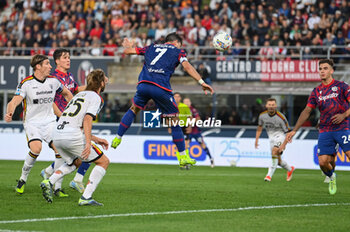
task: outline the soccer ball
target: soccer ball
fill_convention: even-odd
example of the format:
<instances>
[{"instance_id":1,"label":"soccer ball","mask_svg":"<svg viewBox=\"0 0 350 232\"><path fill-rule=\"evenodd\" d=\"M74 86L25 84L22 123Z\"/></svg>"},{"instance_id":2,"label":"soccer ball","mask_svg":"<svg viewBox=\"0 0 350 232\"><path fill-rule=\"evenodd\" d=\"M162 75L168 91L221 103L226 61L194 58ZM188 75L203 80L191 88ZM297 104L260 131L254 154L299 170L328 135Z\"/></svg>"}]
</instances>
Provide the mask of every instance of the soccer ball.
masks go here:
<instances>
[{"instance_id":1,"label":"soccer ball","mask_svg":"<svg viewBox=\"0 0 350 232\"><path fill-rule=\"evenodd\" d=\"M216 50L221 51L221 52L226 51L231 47L232 43L232 39L230 35L224 32L218 32L213 38L213 45Z\"/></svg>"}]
</instances>

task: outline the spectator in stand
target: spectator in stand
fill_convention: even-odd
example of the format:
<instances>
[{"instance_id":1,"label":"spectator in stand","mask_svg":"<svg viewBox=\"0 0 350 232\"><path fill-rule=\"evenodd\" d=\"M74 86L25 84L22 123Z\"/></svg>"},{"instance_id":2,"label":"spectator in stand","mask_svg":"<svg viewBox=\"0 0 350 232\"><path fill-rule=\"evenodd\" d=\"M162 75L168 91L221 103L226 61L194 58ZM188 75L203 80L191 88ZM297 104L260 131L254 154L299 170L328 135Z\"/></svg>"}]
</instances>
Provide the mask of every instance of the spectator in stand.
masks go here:
<instances>
[{"instance_id":1,"label":"spectator in stand","mask_svg":"<svg viewBox=\"0 0 350 232\"><path fill-rule=\"evenodd\" d=\"M115 56L117 51L117 46L114 42L113 39L109 39L107 43L104 47L103 54L105 56Z\"/></svg>"}]
</instances>

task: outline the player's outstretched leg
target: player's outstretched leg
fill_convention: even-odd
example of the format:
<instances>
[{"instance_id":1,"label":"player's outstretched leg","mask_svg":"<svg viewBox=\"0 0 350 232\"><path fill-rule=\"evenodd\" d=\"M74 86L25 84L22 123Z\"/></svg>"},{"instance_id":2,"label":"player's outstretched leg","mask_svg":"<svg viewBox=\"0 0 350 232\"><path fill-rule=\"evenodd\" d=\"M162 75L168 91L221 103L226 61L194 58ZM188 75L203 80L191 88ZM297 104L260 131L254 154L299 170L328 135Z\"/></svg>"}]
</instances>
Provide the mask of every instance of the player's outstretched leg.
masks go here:
<instances>
[{"instance_id":1,"label":"player's outstretched leg","mask_svg":"<svg viewBox=\"0 0 350 232\"><path fill-rule=\"evenodd\" d=\"M136 115L130 108L125 114L122 119L118 128L118 131L116 136L113 140L111 144L112 149L113 148L117 148L121 142L122 137L124 134L128 129L134 120L134 119Z\"/></svg>"},{"instance_id":2,"label":"player's outstretched leg","mask_svg":"<svg viewBox=\"0 0 350 232\"><path fill-rule=\"evenodd\" d=\"M44 179L49 179L49 177L53 174L54 170L54 168L55 162L52 163L52 164L45 168L46 169L41 170L40 176Z\"/></svg>"},{"instance_id":3,"label":"player's outstretched leg","mask_svg":"<svg viewBox=\"0 0 350 232\"><path fill-rule=\"evenodd\" d=\"M185 146L184 135L180 126L178 125L176 126L172 126L171 129L173 141L177 148L178 149L177 156L179 162L180 168L183 167L184 167L188 164L190 165L194 165L196 162L196 160L190 158L188 150L185 150Z\"/></svg>"},{"instance_id":4,"label":"player's outstretched leg","mask_svg":"<svg viewBox=\"0 0 350 232\"><path fill-rule=\"evenodd\" d=\"M268 172L265 178L263 179L267 182L270 182L275 171L277 167L278 161L278 157L274 156L272 158L272 162L270 168L269 166Z\"/></svg>"},{"instance_id":5,"label":"player's outstretched leg","mask_svg":"<svg viewBox=\"0 0 350 232\"><path fill-rule=\"evenodd\" d=\"M83 162L78 169L76 174L74 178L70 183L69 186L77 191L81 193L83 193L85 189L83 182L84 175L85 175L87 171L91 164L89 163Z\"/></svg>"},{"instance_id":6,"label":"player's outstretched leg","mask_svg":"<svg viewBox=\"0 0 350 232\"><path fill-rule=\"evenodd\" d=\"M68 197L69 195L64 192L62 188L63 177L55 183L54 190L54 195L58 197ZM57 153L56 153L54 169L55 171L59 169L65 162L63 158Z\"/></svg>"},{"instance_id":7,"label":"player's outstretched leg","mask_svg":"<svg viewBox=\"0 0 350 232\"><path fill-rule=\"evenodd\" d=\"M202 148L206 153L210 160L211 166L211 168L214 168L214 160L210 153L209 149L208 148L204 142L204 140L202 144L201 143Z\"/></svg>"},{"instance_id":8,"label":"player's outstretched leg","mask_svg":"<svg viewBox=\"0 0 350 232\"><path fill-rule=\"evenodd\" d=\"M99 159L95 161L96 165L91 172L88 183L84 192L80 199L79 198L78 204L81 206L89 205L96 206L103 206L103 204L96 201L92 198L92 196L98 185L104 176L108 167L110 162L106 155L102 155Z\"/></svg>"},{"instance_id":9,"label":"player's outstretched leg","mask_svg":"<svg viewBox=\"0 0 350 232\"><path fill-rule=\"evenodd\" d=\"M295 167L293 166L289 166L286 161L282 160L280 160L279 165L280 166L286 170L287 170L287 175L286 180L289 181L292 179L292 175L295 169Z\"/></svg>"},{"instance_id":10,"label":"player's outstretched leg","mask_svg":"<svg viewBox=\"0 0 350 232\"><path fill-rule=\"evenodd\" d=\"M335 194L337 190L336 181L336 174L333 172L332 176L330 177L329 188L329 192L332 196L333 195Z\"/></svg>"},{"instance_id":11,"label":"player's outstretched leg","mask_svg":"<svg viewBox=\"0 0 350 232\"><path fill-rule=\"evenodd\" d=\"M44 198L48 203L52 203L53 201L53 194L52 185L48 179L46 179L41 182L40 186L42 190L42 194Z\"/></svg>"},{"instance_id":12,"label":"player's outstretched leg","mask_svg":"<svg viewBox=\"0 0 350 232\"><path fill-rule=\"evenodd\" d=\"M33 167L39 154L36 154L31 151L29 151L29 152L25 159L22 169L21 177L20 178L15 189L16 193L21 194L25 193L24 192L24 188L27 181L27 179L32 167Z\"/></svg>"}]
</instances>

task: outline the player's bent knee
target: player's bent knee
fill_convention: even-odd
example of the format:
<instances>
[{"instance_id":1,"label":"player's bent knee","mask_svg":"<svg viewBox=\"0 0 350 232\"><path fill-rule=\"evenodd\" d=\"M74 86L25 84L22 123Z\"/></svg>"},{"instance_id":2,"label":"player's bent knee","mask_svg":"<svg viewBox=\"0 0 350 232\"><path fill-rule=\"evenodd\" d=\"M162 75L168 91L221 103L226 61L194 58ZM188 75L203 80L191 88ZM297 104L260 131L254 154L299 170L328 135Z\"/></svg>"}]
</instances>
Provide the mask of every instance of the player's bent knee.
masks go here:
<instances>
[{"instance_id":1,"label":"player's bent knee","mask_svg":"<svg viewBox=\"0 0 350 232\"><path fill-rule=\"evenodd\" d=\"M78 169L82 163L82 160L78 159L75 159L73 163Z\"/></svg>"},{"instance_id":2,"label":"player's bent knee","mask_svg":"<svg viewBox=\"0 0 350 232\"><path fill-rule=\"evenodd\" d=\"M137 113L141 110L133 104L132 104L130 108L130 110L134 112L134 114L139 114Z\"/></svg>"},{"instance_id":3,"label":"player's bent knee","mask_svg":"<svg viewBox=\"0 0 350 232\"><path fill-rule=\"evenodd\" d=\"M109 158L105 155L102 155L101 158L100 158L94 162L95 164L101 166L106 169L107 169L110 163L110 162Z\"/></svg>"}]
</instances>

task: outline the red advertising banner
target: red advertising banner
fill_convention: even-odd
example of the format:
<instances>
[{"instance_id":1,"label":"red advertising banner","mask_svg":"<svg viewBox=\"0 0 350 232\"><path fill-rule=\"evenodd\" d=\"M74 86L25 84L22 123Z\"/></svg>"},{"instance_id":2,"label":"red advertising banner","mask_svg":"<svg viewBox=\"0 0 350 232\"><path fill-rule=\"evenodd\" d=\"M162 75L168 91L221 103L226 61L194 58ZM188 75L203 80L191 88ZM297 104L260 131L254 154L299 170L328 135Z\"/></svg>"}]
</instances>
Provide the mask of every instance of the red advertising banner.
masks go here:
<instances>
[{"instance_id":1,"label":"red advertising banner","mask_svg":"<svg viewBox=\"0 0 350 232\"><path fill-rule=\"evenodd\" d=\"M292 61L262 61L261 63L261 81L281 81L285 82L292 81L321 81L318 72L318 60L294 60L296 61L290 60ZM257 66L257 70L260 69Z\"/></svg>"},{"instance_id":2,"label":"red advertising banner","mask_svg":"<svg viewBox=\"0 0 350 232\"><path fill-rule=\"evenodd\" d=\"M263 81L270 82L274 81L283 82L293 82L297 81L310 82L316 82L320 81L318 70L318 60L287 60L265 61L227 60L226 60L224 61L206 62L205 64L210 71L210 79L218 81Z\"/></svg>"}]
</instances>

